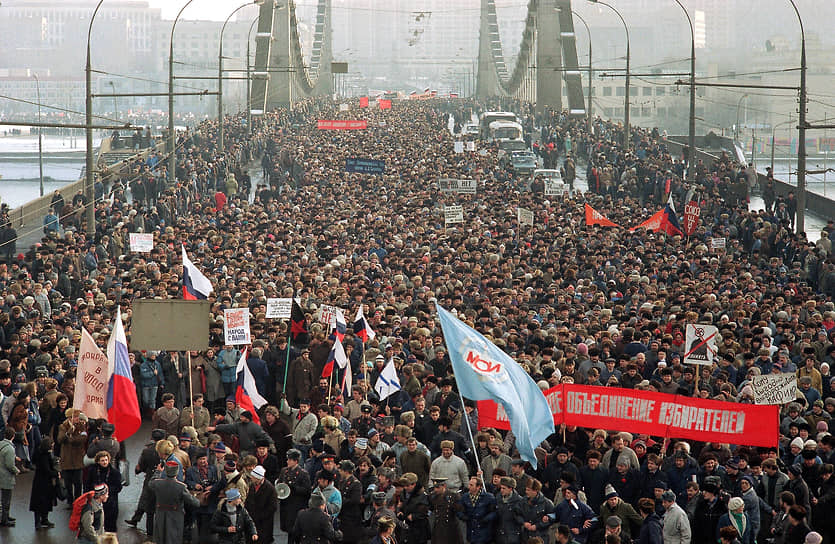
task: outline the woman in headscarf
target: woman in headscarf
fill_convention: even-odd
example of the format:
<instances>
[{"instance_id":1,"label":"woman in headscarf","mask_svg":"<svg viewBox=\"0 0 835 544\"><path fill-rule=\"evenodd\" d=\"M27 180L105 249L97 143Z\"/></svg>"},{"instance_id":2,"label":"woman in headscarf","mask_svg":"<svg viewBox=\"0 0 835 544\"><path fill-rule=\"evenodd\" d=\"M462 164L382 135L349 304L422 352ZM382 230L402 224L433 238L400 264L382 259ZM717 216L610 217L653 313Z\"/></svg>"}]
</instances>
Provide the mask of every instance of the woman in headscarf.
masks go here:
<instances>
[{"instance_id":1,"label":"woman in headscarf","mask_svg":"<svg viewBox=\"0 0 835 544\"><path fill-rule=\"evenodd\" d=\"M95 464L89 467L84 488L85 492L93 490L98 484L106 484L109 490L107 502L103 503L105 532L116 532L119 509L118 506L118 495L121 490L121 475L119 471L112 466L110 453L103 450L97 453L95 457Z\"/></svg>"}]
</instances>

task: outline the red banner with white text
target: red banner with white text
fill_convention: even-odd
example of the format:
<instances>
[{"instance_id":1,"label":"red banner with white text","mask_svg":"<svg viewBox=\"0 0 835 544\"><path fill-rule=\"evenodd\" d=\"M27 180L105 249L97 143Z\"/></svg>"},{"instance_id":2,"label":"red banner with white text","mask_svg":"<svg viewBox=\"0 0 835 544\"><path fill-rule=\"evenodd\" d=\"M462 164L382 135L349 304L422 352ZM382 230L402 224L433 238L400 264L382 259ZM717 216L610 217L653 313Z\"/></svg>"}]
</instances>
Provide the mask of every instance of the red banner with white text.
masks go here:
<instances>
[{"instance_id":1,"label":"red banner with white text","mask_svg":"<svg viewBox=\"0 0 835 544\"><path fill-rule=\"evenodd\" d=\"M318 120L318 129L323 130L346 130L367 129L367 120Z\"/></svg>"},{"instance_id":2,"label":"red banner with white text","mask_svg":"<svg viewBox=\"0 0 835 544\"><path fill-rule=\"evenodd\" d=\"M562 384L544 391L553 415L555 425L565 424L588 428L600 428L662 437L766 447L778 445L778 406L745 404L708 400L677 395L628 389L570 384ZM510 429L509 422L502 406L490 400L478 402L479 428Z\"/></svg>"}]
</instances>

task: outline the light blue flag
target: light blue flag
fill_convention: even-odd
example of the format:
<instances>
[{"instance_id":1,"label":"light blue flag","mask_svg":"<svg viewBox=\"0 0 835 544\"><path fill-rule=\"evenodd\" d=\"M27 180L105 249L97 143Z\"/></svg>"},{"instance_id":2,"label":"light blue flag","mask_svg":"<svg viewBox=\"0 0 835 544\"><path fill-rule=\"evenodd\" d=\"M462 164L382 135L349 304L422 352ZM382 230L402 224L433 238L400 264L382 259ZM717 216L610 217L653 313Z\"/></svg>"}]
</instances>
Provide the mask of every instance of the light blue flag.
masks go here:
<instances>
[{"instance_id":1,"label":"light blue flag","mask_svg":"<svg viewBox=\"0 0 835 544\"><path fill-rule=\"evenodd\" d=\"M544 394L523 368L504 352L476 331L466 325L439 305L436 307L459 390L464 397L474 400L494 400L503 406L516 439L516 446L522 458L536 468L537 464L534 449L549 436L555 432L552 413Z\"/></svg>"}]
</instances>

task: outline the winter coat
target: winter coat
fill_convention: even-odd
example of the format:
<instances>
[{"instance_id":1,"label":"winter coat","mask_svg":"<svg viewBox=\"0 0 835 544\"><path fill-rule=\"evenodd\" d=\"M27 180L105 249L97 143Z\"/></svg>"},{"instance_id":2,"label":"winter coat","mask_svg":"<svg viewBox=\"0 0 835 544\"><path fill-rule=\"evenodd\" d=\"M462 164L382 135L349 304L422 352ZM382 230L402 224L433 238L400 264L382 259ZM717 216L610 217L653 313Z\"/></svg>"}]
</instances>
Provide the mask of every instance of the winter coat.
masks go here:
<instances>
[{"instance_id":1,"label":"winter coat","mask_svg":"<svg viewBox=\"0 0 835 544\"><path fill-rule=\"evenodd\" d=\"M86 425L80 421L78 425L73 425L71 420L67 419L60 425L58 433L58 441L61 445L61 470L84 469L83 459L86 453L87 446Z\"/></svg>"},{"instance_id":2,"label":"winter coat","mask_svg":"<svg viewBox=\"0 0 835 544\"><path fill-rule=\"evenodd\" d=\"M594 521L596 517L594 513L589 506L579 500L575 500L576 507L569 501L565 500L558 505L555 509L556 520L559 524L566 525L572 529L576 528L580 531L574 537L578 543L585 543L590 535L592 527L584 527L585 521Z\"/></svg>"},{"instance_id":3,"label":"winter coat","mask_svg":"<svg viewBox=\"0 0 835 544\"><path fill-rule=\"evenodd\" d=\"M665 513L663 519L663 540L664 544L691 544L692 533L689 519L686 513L681 507L674 503Z\"/></svg>"},{"instance_id":4,"label":"winter coat","mask_svg":"<svg viewBox=\"0 0 835 544\"><path fill-rule=\"evenodd\" d=\"M520 544L522 541L523 523L525 522L524 513L524 505L525 499L519 496L515 489L507 499L499 495L497 496L496 507L496 540L497 544Z\"/></svg>"},{"instance_id":5,"label":"winter coat","mask_svg":"<svg viewBox=\"0 0 835 544\"><path fill-rule=\"evenodd\" d=\"M450 491L446 491L443 493L433 493L429 495L429 501L432 512L432 544L463 544L455 512L463 508L459 502L458 494Z\"/></svg>"},{"instance_id":6,"label":"winter coat","mask_svg":"<svg viewBox=\"0 0 835 544\"><path fill-rule=\"evenodd\" d=\"M402 473L412 472L417 475L419 485L426 486L428 481L431 465L429 457L424 453L416 449L414 452L405 451L400 456L399 460Z\"/></svg>"},{"instance_id":7,"label":"winter coat","mask_svg":"<svg viewBox=\"0 0 835 544\"><path fill-rule=\"evenodd\" d=\"M31 490L29 506L29 511L43 513L50 512L56 503L56 486L58 482L59 473L57 460L52 451L44 451L40 449L37 450L34 458L35 472Z\"/></svg>"},{"instance_id":8,"label":"winter coat","mask_svg":"<svg viewBox=\"0 0 835 544\"><path fill-rule=\"evenodd\" d=\"M295 523L292 529L293 534L297 537L301 544L326 544L338 540L342 540L342 533L334 529L330 517L319 508L309 508L300 512L296 518Z\"/></svg>"},{"instance_id":9,"label":"winter coat","mask_svg":"<svg viewBox=\"0 0 835 544\"><path fill-rule=\"evenodd\" d=\"M482 491L477 498L473 505L472 498L469 492L464 492L459 500L462 509L457 513L458 518L466 522L467 532L466 531L467 541L473 544L485 544L492 541L493 533L493 524L496 517L496 500L494 496L488 492Z\"/></svg>"},{"instance_id":10,"label":"winter coat","mask_svg":"<svg viewBox=\"0 0 835 544\"><path fill-rule=\"evenodd\" d=\"M209 359L201 355L191 361L194 364L196 360L198 365L202 365L205 376L206 384L205 398L208 403L212 403L223 398L225 394L222 384L221 377L221 372L216 359Z\"/></svg>"},{"instance_id":11,"label":"winter coat","mask_svg":"<svg viewBox=\"0 0 835 544\"><path fill-rule=\"evenodd\" d=\"M340 529L343 533L343 539L348 542L355 542L361 540L364 534L363 521L363 515L364 505L361 501L363 496L363 488L361 483L352 475L347 478L342 478L338 485L338 489L341 495L342 503L339 518L339 525Z\"/></svg>"},{"instance_id":12,"label":"winter coat","mask_svg":"<svg viewBox=\"0 0 835 544\"><path fill-rule=\"evenodd\" d=\"M234 524L236 530L233 534L228 531L229 527L233 526L229 512L227 511L226 500L222 499L217 510L213 513L210 524L210 530L218 535L218 544L250 544L252 536L258 534L255 525L251 517L245 508L240 504L235 507L236 513L236 520Z\"/></svg>"},{"instance_id":13,"label":"winter coat","mask_svg":"<svg viewBox=\"0 0 835 544\"><path fill-rule=\"evenodd\" d=\"M632 505L619 498L619 500L615 508L611 508L607 502L603 503L600 509L600 520L604 523L610 516L616 516L620 518L622 522L622 534L630 538L638 531L643 522L643 520Z\"/></svg>"},{"instance_id":14,"label":"winter coat","mask_svg":"<svg viewBox=\"0 0 835 544\"><path fill-rule=\"evenodd\" d=\"M537 530L533 531L524 530L524 534L523 541L527 541L529 538L536 537L542 538L544 542L548 540L548 528L552 523L542 521L542 517L554 513L555 509L553 503L540 492L532 499L527 498L523 499L522 509L524 522L530 523L536 526Z\"/></svg>"},{"instance_id":15,"label":"winter coat","mask_svg":"<svg viewBox=\"0 0 835 544\"><path fill-rule=\"evenodd\" d=\"M748 517L747 513L743 512L742 517L742 522L745 528L740 532L738 527L731 522L732 513L727 512L719 518L716 528L715 537L716 541L719 541L719 532L721 528L729 526L735 527L740 533L740 542L743 544L753 544L754 535L752 532L752 527Z\"/></svg>"},{"instance_id":16,"label":"winter coat","mask_svg":"<svg viewBox=\"0 0 835 544\"><path fill-rule=\"evenodd\" d=\"M275 514L278 508L278 504L277 493L273 484L265 479L257 489L253 483L250 487L245 504L246 509L252 518L259 536L259 542L263 544L268 544L273 541L274 524Z\"/></svg>"},{"instance_id":17,"label":"winter coat","mask_svg":"<svg viewBox=\"0 0 835 544\"><path fill-rule=\"evenodd\" d=\"M16 475L20 472L15 464L15 447L11 440L0 440L0 489L13 489L16 482Z\"/></svg>"},{"instance_id":18,"label":"winter coat","mask_svg":"<svg viewBox=\"0 0 835 544\"><path fill-rule=\"evenodd\" d=\"M695 543L710 542L718 540L716 535L719 520L727 511L726 505L719 499L709 502L700 496L696 509L695 515L691 526L693 530L693 537L692 541Z\"/></svg>"},{"instance_id":19,"label":"winter coat","mask_svg":"<svg viewBox=\"0 0 835 544\"><path fill-rule=\"evenodd\" d=\"M399 509L398 516L406 525L401 534L403 544L424 544L431 539L430 527L428 518L429 502L428 496L420 485L416 485L413 492L404 497Z\"/></svg>"},{"instance_id":20,"label":"winter coat","mask_svg":"<svg viewBox=\"0 0 835 544\"><path fill-rule=\"evenodd\" d=\"M635 541L635 544L666 544L663 535L662 519L655 512L646 517L642 526L638 537Z\"/></svg>"}]
</instances>

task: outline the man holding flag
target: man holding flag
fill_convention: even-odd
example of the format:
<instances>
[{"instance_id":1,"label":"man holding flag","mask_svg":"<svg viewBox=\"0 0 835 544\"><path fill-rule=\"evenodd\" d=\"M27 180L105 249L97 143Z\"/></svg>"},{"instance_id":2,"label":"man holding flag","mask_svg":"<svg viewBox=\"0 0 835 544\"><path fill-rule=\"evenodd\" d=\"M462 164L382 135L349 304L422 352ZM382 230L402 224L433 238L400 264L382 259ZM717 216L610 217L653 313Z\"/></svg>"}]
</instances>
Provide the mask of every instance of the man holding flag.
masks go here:
<instances>
[{"instance_id":1,"label":"man holding flag","mask_svg":"<svg viewBox=\"0 0 835 544\"><path fill-rule=\"evenodd\" d=\"M552 414L545 396L530 376L504 352L476 331L466 325L438 304L437 310L460 394L472 400L494 400L502 406L507 414L512 431L516 438L516 446L522 458L536 468L537 462L534 451L546 438L555 432Z\"/></svg>"}]
</instances>

